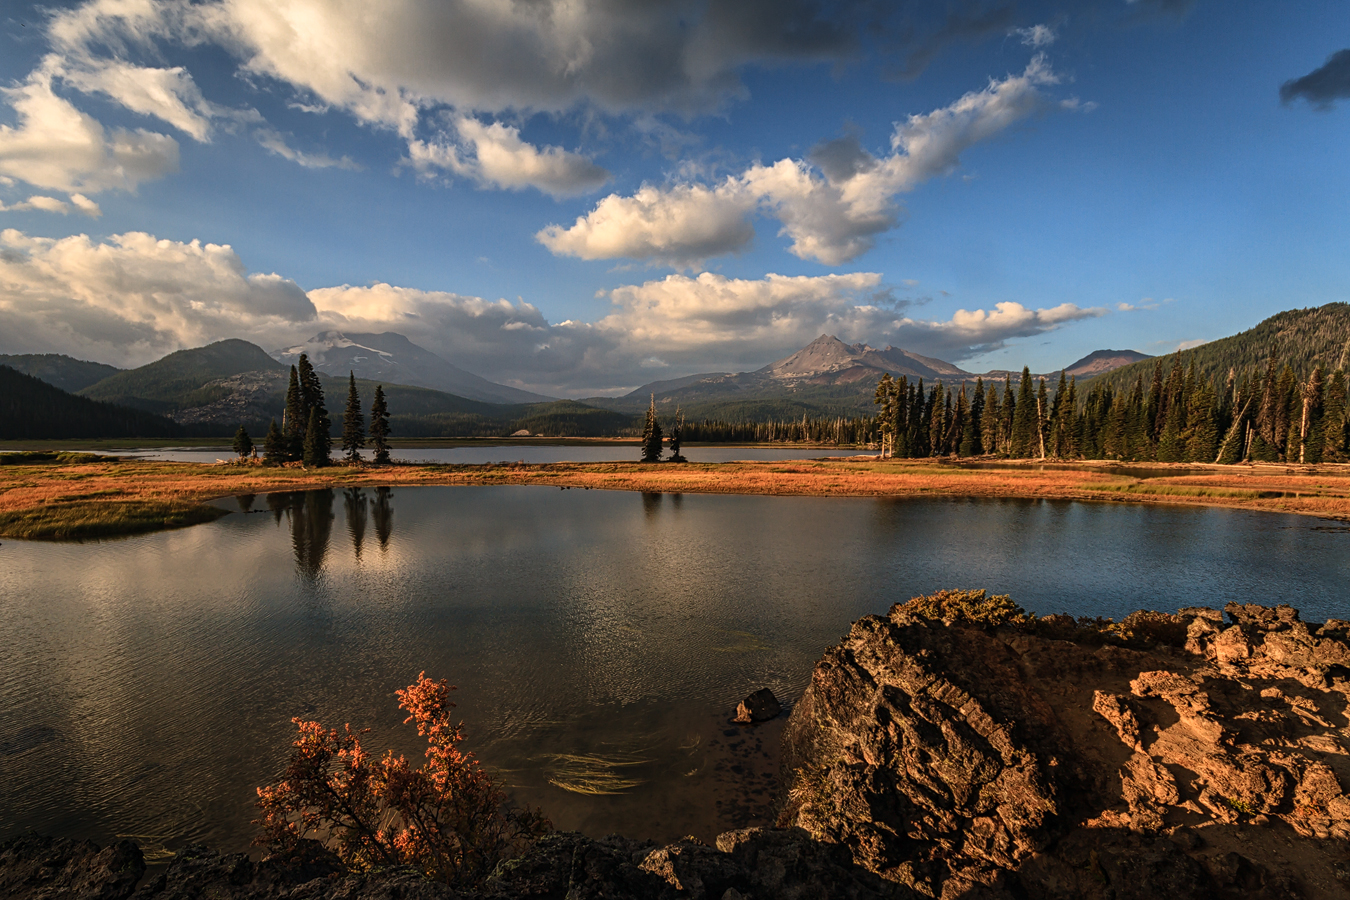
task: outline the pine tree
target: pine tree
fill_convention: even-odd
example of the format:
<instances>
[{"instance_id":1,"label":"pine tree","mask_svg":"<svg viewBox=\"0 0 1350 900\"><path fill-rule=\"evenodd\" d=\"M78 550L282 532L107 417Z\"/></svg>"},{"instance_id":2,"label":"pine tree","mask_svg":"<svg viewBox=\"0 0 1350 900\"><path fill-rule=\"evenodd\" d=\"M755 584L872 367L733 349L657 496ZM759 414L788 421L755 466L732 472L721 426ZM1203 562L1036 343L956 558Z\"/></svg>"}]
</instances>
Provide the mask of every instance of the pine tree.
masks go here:
<instances>
[{"instance_id":1,"label":"pine tree","mask_svg":"<svg viewBox=\"0 0 1350 900\"><path fill-rule=\"evenodd\" d=\"M245 459L253 455L254 445L243 424L241 424L234 437L233 446L233 451L239 458Z\"/></svg>"},{"instance_id":2,"label":"pine tree","mask_svg":"<svg viewBox=\"0 0 1350 900\"><path fill-rule=\"evenodd\" d=\"M350 466L361 462L360 450L365 446L365 435L364 418L354 377L354 372L349 371L349 394L344 414L341 450L343 450L345 459Z\"/></svg>"},{"instance_id":3,"label":"pine tree","mask_svg":"<svg viewBox=\"0 0 1350 900\"><path fill-rule=\"evenodd\" d=\"M880 407L877 420L880 437L879 457L884 459L893 454L894 437L895 399L894 386L889 373L884 373L878 383L874 397L874 403Z\"/></svg>"},{"instance_id":4,"label":"pine tree","mask_svg":"<svg viewBox=\"0 0 1350 900\"><path fill-rule=\"evenodd\" d=\"M389 421L389 413L382 385L377 385L374 394L370 418L369 436L374 453L373 462L378 465L387 465L391 463L388 439L391 433Z\"/></svg>"},{"instance_id":5,"label":"pine tree","mask_svg":"<svg viewBox=\"0 0 1350 900\"><path fill-rule=\"evenodd\" d=\"M983 454L982 431L982 418L984 410L985 394L982 378L977 377L977 381L971 394L969 410L964 423L961 441L958 451L959 455L965 457L978 456Z\"/></svg>"},{"instance_id":6,"label":"pine tree","mask_svg":"<svg viewBox=\"0 0 1350 900\"><path fill-rule=\"evenodd\" d=\"M264 440L264 460L267 465L279 465L287 460L289 456L288 442L274 418L271 422Z\"/></svg>"},{"instance_id":7,"label":"pine tree","mask_svg":"<svg viewBox=\"0 0 1350 900\"><path fill-rule=\"evenodd\" d=\"M313 408L310 412L309 422L306 430L303 448L303 462L306 467L315 468L324 467L330 464L329 454L330 448L330 440L322 428L322 420L319 408Z\"/></svg>"},{"instance_id":8,"label":"pine tree","mask_svg":"<svg viewBox=\"0 0 1350 900\"><path fill-rule=\"evenodd\" d=\"M302 458L305 429L308 421L308 414L303 404L296 365L292 365L283 416L282 428L286 441L286 452L285 457L287 461L298 461Z\"/></svg>"},{"instance_id":9,"label":"pine tree","mask_svg":"<svg viewBox=\"0 0 1350 900\"><path fill-rule=\"evenodd\" d=\"M329 464L331 453L331 435L332 423L325 405L323 389L318 375L308 360L307 355L302 353L298 361L298 378L303 412L306 417L303 453L306 465L324 466ZM312 453L310 446L310 420L314 422L314 435ZM310 462L311 458L322 462Z\"/></svg>"},{"instance_id":10,"label":"pine tree","mask_svg":"<svg viewBox=\"0 0 1350 900\"><path fill-rule=\"evenodd\" d=\"M1079 438L1080 432L1077 411L1076 379L1071 378L1068 387L1068 396L1065 402L1062 417L1062 436L1058 454L1061 458L1072 459L1078 458L1081 454L1081 449Z\"/></svg>"},{"instance_id":11,"label":"pine tree","mask_svg":"<svg viewBox=\"0 0 1350 900\"><path fill-rule=\"evenodd\" d=\"M1024 367L1020 381L1011 430L1009 455L1014 458L1027 458L1033 455L1033 445L1035 441L1036 417L1035 399L1032 393L1031 378L1028 366Z\"/></svg>"},{"instance_id":12,"label":"pine tree","mask_svg":"<svg viewBox=\"0 0 1350 900\"><path fill-rule=\"evenodd\" d=\"M992 380L986 388L985 406L981 418L981 438L984 454L996 454L1000 451L998 445L999 427L1003 417L996 384Z\"/></svg>"},{"instance_id":13,"label":"pine tree","mask_svg":"<svg viewBox=\"0 0 1350 900\"><path fill-rule=\"evenodd\" d=\"M1297 458L1300 463L1316 463L1321 461L1324 442L1322 426L1325 386L1325 374L1323 366L1319 363L1315 368L1312 375L1301 391L1301 407L1298 433L1299 437Z\"/></svg>"},{"instance_id":14,"label":"pine tree","mask_svg":"<svg viewBox=\"0 0 1350 900\"><path fill-rule=\"evenodd\" d=\"M1188 400L1184 461L1206 463L1213 462L1218 451L1218 401L1211 385L1202 381L1192 392Z\"/></svg>"},{"instance_id":15,"label":"pine tree","mask_svg":"<svg viewBox=\"0 0 1350 900\"><path fill-rule=\"evenodd\" d=\"M663 435L661 427L657 419L653 393L646 418L642 440L642 450L641 463L655 463L660 461L662 450L662 441Z\"/></svg>"},{"instance_id":16,"label":"pine tree","mask_svg":"<svg viewBox=\"0 0 1350 900\"><path fill-rule=\"evenodd\" d=\"M998 453L1003 456L1010 455L1010 443L1017 407L1017 400L1014 395L1011 386L1011 375L1007 374L1005 378L998 441Z\"/></svg>"},{"instance_id":17,"label":"pine tree","mask_svg":"<svg viewBox=\"0 0 1350 900\"><path fill-rule=\"evenodd\" d=\"M1185 408L1181 380L1179 376L1179 367L1173 367L1171 375L1168 380L1163 428L1158 441L1156 459L1161 462L1179 462L1183 460L1186 449L1184 436L1185 426Z\"/></svg>"},{"instance_id":18,"label":"pine tree","mask_svg":"<svg viewBox=\"0 0 1350 900\"><path fill-rule=\"evenodd\" d=\"M1045 438L1048 425L1048 414L1049 410L1047 398L1046 383L1042 377L1038 382L1036 401L1035 433L1032 449L1039 459L1044 459L1046 455L1046 443Z\"/></svg>"},{"instance_id":19,"label":"pine tree","mask_svg":"<svg viewBox=\"0 0 1350 900\"><path fill-rule=\"evenodd\" d=\"M1329 462L1338 462L1346 460L1346 374L1339 369L1333 373L1326 386L1325 393L1323 419L1323 439L1322 460Z\"/></svg>"}]
</instances>

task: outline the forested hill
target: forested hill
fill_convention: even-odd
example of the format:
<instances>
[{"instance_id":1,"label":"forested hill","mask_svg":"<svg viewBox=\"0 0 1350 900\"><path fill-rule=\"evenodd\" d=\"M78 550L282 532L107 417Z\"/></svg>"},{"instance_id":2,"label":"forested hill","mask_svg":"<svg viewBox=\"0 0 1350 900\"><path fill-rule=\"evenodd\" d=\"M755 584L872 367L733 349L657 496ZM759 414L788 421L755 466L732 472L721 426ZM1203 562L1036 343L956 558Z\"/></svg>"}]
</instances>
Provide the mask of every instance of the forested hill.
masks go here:
<instances>
[{"instance_id":1,"label":"forested hill","mask_svg":"<svg viewBox=\"0 0 1350 900\"><path fill-rule=\"evenodd\" d=\"M1232 369L1239 379L1246 373L1265 371L1273 351L1280 366L1287 364L1297 373L1307 375L1320 363L1327 373L1345 369L1350 363L1350 304L1337 302L1318 307L1285 311L1268 318L1249 330L1181 352L1164 361L1165 370L1177 359L1187 369L1194 363L1199 379L1221 387ZM1150 382L1157 359L1148 359L1119 368L1091 380L1090 386L1110 385L1115 393L1128 392L1142 375L1146 385Z\"/></svg>"},{"instance_id":2,"label":"forested hill","mask_svg":"<svg viewBox=\"0 0 1350 900\"><path fill-rule=\"evenodd\" d=\"M243 340L231 339L214 343L204 347L178 351L137 369L121 372L88 387L81 393L92 399L129 405L155 412L166 413L182 405L182 397L210 381L250 372L285 372L287 367L277 362L259 347Z\"/></svg>"},{"instance_id":3,"label":"forested hill","mask_svg":"<svg viewBox=\"0 0 1350 900\"><path fill-rule=\"evenodd\" d=\"M63 354L30 354L8 355L0 354L0 365L6 365L18 371L38 378L65 391L76 392L123 371L114 366L72 358Z\"/></svg>"},{"instance_id":4,"label":"forested hill","mask_svg":"<svg viewBox=\"0 0 1350 900\"><path fill-rule=\"evenodd\" d=\"M157 415L117 405L95 401L66 392L35 377L27 375L7 366L0 365L0 440L129 437L178 437L182 430L174 423Z\"/></svg>"}]
</instances>

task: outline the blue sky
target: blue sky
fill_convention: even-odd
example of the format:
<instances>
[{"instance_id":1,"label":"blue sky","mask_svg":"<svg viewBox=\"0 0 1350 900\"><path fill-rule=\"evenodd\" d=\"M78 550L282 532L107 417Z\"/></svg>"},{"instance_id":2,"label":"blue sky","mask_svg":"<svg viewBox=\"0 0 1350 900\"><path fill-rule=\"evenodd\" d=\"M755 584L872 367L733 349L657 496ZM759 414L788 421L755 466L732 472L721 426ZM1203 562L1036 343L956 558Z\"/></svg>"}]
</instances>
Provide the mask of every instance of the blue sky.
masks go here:
<instances>
[{"instance_id":1,"label":"blue sky","mask_svg":"<svg viewBox=\"0 0 1350 900\"><path fill-rule=\"evenodd\" d=\"M377 4L352 0L94 0L88 3L5 5L0 77L0 352L59 352L121 365L142 364L172 350L238 336L275 350L324 330L395 331L491 379L563 397L613 392L694 372L757 369L823 333L942 357L968 368L1056 369L1099 347L1159 353L1237 332L1282 309L1350 299L1349 53L1350 23L1342 4L1142 0L847 3L810 0L400 0Z\"/></svg>"}]
</instances>

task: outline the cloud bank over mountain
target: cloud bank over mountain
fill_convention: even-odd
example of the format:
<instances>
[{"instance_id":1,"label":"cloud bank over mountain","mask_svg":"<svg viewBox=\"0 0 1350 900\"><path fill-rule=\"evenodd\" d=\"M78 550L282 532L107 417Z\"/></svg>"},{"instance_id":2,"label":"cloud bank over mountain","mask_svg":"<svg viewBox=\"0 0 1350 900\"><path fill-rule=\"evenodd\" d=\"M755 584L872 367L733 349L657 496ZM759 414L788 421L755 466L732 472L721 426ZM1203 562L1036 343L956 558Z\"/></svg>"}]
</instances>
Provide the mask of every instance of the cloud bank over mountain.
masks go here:
<instances>
[{"instance_id":1,"label":"cloud bank over mountain","mask_svg":"<svg viewBox=\"0 0 1350 900\"><path fill-rule=\"evenodd\" d=\"M532 304L380 284L303 289L277 273L251 273L231 246L157 239L146 233L126 233L99 242L84 235L50 240L7 228L0 235L0 352L56 352L121 366L142 364L177 349L237 336L269 348L300 342L319 331L399 332L462 367L515 387L574 396L626 390L659 376L757 368L827 332L849 341L891 342L927 355L960 360L1018 338L1044 333L1106 312L1064 304L1038 310L1007 301L990 310L959 311L946 321L915 318L877 273L735 279L715 273L679 274L613 289L607 295L612 311L593 322L550 322Z\"/></svg>"}]
</instances>

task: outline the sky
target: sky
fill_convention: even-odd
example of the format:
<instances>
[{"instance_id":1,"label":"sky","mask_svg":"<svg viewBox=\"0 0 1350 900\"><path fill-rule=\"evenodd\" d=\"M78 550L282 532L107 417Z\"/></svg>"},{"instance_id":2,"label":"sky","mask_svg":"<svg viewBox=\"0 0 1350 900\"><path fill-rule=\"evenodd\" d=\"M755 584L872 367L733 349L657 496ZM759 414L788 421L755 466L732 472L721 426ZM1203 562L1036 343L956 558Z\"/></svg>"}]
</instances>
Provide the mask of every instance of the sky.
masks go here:
<instances>
[{"instance_id":1,"label":"sky","mask_svg":"<svg viewBox=\"0 0 1350 900\"><path fill-rule=\"evenodd\" d=\"M1281 4L1210 0L360 0L110 0L37 4L7 0L0 16L0 353L60 353L121 366L138 366L175 350L237 336L274 351L326 331L399 332L468 371L560 398L622 393L649 382L697 373L753 370L791 353L821 334L943 358L966 369L1054 371L1099 348L1164 354L1240 331L1281 310L1350 300L1350 17L1336 0Z\"/></svg>"}]
</instances>

